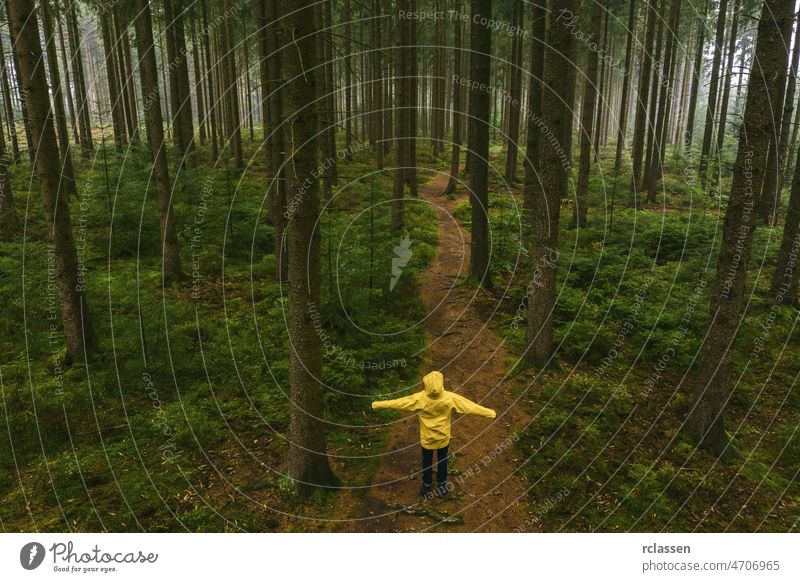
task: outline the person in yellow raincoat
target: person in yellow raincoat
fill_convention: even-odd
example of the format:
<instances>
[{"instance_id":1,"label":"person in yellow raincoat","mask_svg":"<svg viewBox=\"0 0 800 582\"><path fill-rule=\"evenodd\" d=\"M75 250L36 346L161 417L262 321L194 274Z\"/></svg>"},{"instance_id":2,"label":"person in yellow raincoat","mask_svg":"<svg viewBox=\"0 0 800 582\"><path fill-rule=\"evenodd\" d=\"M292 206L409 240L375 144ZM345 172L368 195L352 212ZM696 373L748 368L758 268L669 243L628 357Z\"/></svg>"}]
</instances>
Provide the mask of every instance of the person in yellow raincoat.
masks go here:
<instances>
[{"instance_id":1,"label":"person in yellow raincoat","mask_svg":"<svg viewBox=\"0 0 800 582\"><path fill-rule=\"evenodd\" d=\"M375 401L371 404L373 409L394 409L418 412L422 453L423 480L421 494L428 495L432 490L432 472L434 451L437 456L437 493L444 495L447 491L448 450L451 437L451 415L453 411L463 414L473 414L490 418L496 418L495 411L479 405L460 395L445 390L443 374L438 371L432 371L423 378L424 390L402 398L391 400Z\"/></svg>"}]
</instances>

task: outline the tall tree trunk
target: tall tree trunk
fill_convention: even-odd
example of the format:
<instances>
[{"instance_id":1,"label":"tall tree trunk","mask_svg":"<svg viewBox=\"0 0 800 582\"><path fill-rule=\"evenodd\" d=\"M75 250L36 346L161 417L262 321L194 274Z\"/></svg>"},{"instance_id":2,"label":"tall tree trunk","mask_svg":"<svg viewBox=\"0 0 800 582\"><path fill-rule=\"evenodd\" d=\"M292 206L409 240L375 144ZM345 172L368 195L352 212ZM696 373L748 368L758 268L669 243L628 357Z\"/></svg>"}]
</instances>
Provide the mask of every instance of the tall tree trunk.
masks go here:
<instances>
[{"instance_id":1,"label":"tall tree trunk","mask_svg":"<svg viewBox=\"0 0 800 582\"><path fill-rule=\"evenodd\" d=\"M53 98L55 120L61 158L61 172L64 180L74 182L74 173L70 151L69 137L61 83L55 44L55 37L54 30L47 0L43 0L40 4L43 29L45 42L49 76Z\"/></svg>"},{"instance_id":2,"label":"tall tree trunk","mask_svg":"<svg viewBox=\"0 0 800 582\"><path fill-rule=\"evenodd\" d=\"M577 9L576 0L553 0L543 82L545 87L542 97L542 115L538 129L547 145L540 148L540 173L542 188L535 199L533 248L529 255L534 277L528 288L528 315L524 358L532 365L541 368L549 362L553 348L553 316L555 309L558 250L558 237L561 201L567 196L571 145L571 99L574 83L574 66L575 40L570 31L559 19L570 19Z\"/></svg>"},{"instance_id":3,"label":"tall tree trunk","mask_svg":"<svg viewBox=\"0 0 800 582\"><path fill-rule=\"evenodd\" d=\"M755 57L750 78L736 161L733 167L733 176L711 301L708 327L699 354L699 364L694 393L694 404L685 425L696 442L720 458L736 451L730 447L724 423L725 408L732 394L731 373L731 359L738 328L741 322L747 267L751 253L755 221L755 196L763 179L770 135L778 129L772 112L780 110L779 84L783 82L792 22L793 0L765 0L759 25Z\"/></svg>"},{"instance_id":4,"label":"tall tree trunk","mask_svg":"<svg viewBox=\"0 0 800 582\"><path fill-rule=\"evenodd\" d=\"M121 43L122 61L125 71L124 79L125 79L124 87L126 95L126 122L128 125L128 131L132 143L139 143L139 119L137 107L136 91L136 87L130 53L130 42L126 24L125 28L118 37L121 38ZM114 18L115 26L119 27L117 15Z\"/></svg>"},{"instance_id":5,"label":"tall tree trunk","mask_svg":"<svg viewBox=\"0 0 800 582\"><path fill-rule=\"evenodd\" d=\"M318 163L316 143L318 133L316 75L303 73L320 65L315 45L317 32L312 12L318 8L304 0L283 0L281 20L284 28L283 37L291 40L294 50L282 51L281 62L287 83L283 91L288 118L284 128L289 160L287 165L288 199L298 201L288 222L289 302L290 374L292 406L290 424L289 474L301 494L306 494L317 487L336 487L340 484L331 469L326 452L326 427L322 375L321 341L315 330L310 306L320 305L320 231L318 227L320 212L320 197L318 180L308 178L316 174Z\"/></svg>"},{"instance_id":6,"label":"tall tree trunk","mask_svg":"<svg viewBox=\"0 0 800 582\"><path fill-rule=\"evenodd\" d=\"M182 274L175 221L171 199L172 194L166 152L160 96L149 0L136 0L136 9L135 26L142 94L146 96L145 111L148 139L153 161L153 178L155 182L156 197L160 218L160 232L162 245L163 275L164 280L182 279Z\"/></svg>"},{"instance_id":7,"label":"tall tree trunk","mask_svg":"<svg viewBox=\"0 0 800 582\"><path fill-rule=\"evenodd\" d=\"M794 173L786 218L772 283L772 293L777 304L787 303L798 306L798 280L800 276L800 264L798 260L800 253L800 160L795 162ZM797 155L800 157L800 147Z\"/></svg>"},{"instance_id":8,"label":"tall tree trunk","mask_svg":"<svg viewBox=\"0 0 800 582\"><path fill-rule=\"evenodd\" d=\"M192 88L197 100L198 122L198 134L200 146L204 146L206 142L206 121L207 117L205 105L204 93L201 72L201 50L198 44L196 28L196 16L192 14L191 21L191 37L194 83Z\"/></svg>"},{"instance_id":9,"label":"tall tree trunk","mask_svg":"<svg viewBox=\"0 0 800 582\"><path fill-rule=\"evenodd\" d=\"M784 101L780 138L778 146L778 174L775 190L776 208L779 208L781 195L784 183L784 177L788 174L786 169L789 147L790 131L792 127L798 69L800 62L800 22L798 22L794 35L794 44L792 52L792 58Z\"/></svg>"},{"instance_id":10,"label":"tall tree trunk","mask_svg":"<svg viewBox=\"0 0 800 582\"><path fill-rule=\"evenodd\" d=\"M512 38L511 64L510 89L508 108L507 151L505 173L506 181L510 184L516 183L519 132L520 122L520 104L522 93L522 71L523 37L521 33L515 33ZM520 31L524 30L524 10L522 0L513 0L512 16L514 29Z\"/></svg>"},{"instance_id":11,"label":"tall tree trunk","mask_svg":"<svg viewBox=\"0 0 800 582\"><path fill-rule=\"evenodd\" d=\"M596 96L596 89L598 66L598 56L597 51L590 48L587 53L587 75L584 84L581 112L579 173L572 219L572 228L584 228L587 224L587 215L589 180L592 157L592 127ZM602 19L601 5L595 2L592 6L591 19L591 33L593 38L599 38Z\"/></svg>"},{"instance_id":12,"label":"tall tree trunk","mask_svg":"<svg viewBox=\"0 0 800 582\"><path fill-rule=\"evenodd\" d=\"M18 221L14 212L14 205L13 192L10 181L9 170L10 161L7 151L4 132L2 129L2 114L0 114L0 239L9 238L16 233L18 226Z\"/></svg>"},{"instance_id":13,"label":"tall tree trunk","mask_svg":"<svg viewBox=\"0 0 800 582\"><path fill-rule=\"evenodd\" d=\"M453 121L452 152L450 172L450 177L444 194L450 194L455 192L459 179L460 157L460 151L462 143L462 124L463 108L462 104L463 98L463 90L460 83L463 73L463 44L462 21L456 18L453 25L454 29L454 66L452 88L453 105L452 109ZM460 10L461 0L456 0L455 10Z\"/></svg>"},{"instance_id":14,"label":"tall tree trunk","mask_svg":"<svg viewBox=\"0 0 800 582\"><path fill-rule=\"evenodd\" d=\"M638 90L636 100L636 112L632 148L632 175L630 193L630 206L638 209L638 196L641 186L642 163L644 152L645 138L648 115L648 105L650 93L652 62L652 49L655 32L656 21L658 17L657 0L646 0L646 28L645 43L640 70Z\"/></svg>"},{"instance_id":15,"label":"tall tree trunk","mask_svg":"<svg viewBox=\"0 0 800 582\"><path fill-rule=\"evenodd\" d=\"M18 75L23 95L27 105L31 132L37 151L35 167L41 186L57 286L59 291L59 297L66 347L65 364L70 365L85 351L91 351L96 342L86 299L83 280L79 276L79 267L73 239L68 199L76 194L74 181L61 179L60 155L54 128L44 67L40 66L43 60L42 50L39 39L38 22L31 2L27 0L8 0L7 5L18 54Z\"/></svg>"},{"instance_id":16,"label":"tall tree trunk","mask_svg":"<svg viewBox=\"0 0 800 582\"><path fill-rule=\"evenodd\" d=\"M211 133L211 159L216 161L219 155L218 144L218 125L217 118L219 114L218 109L219 100L215 91L214 82L214 72L212 69L214 62L211 57L211 49L212 39L209 30L206 0L201 0L202 32L204 39L204 51L206 66L205 76L207 81L208 92L209 98L208 102L210 133Z\"/></svg>"},{"instance_id":17,"label":"tall tree trunk","mask_svg":"<svg viewBox=\"0 0 800 582\"><path fill-rule=\"evenodd\" d=\"M657 182L663 177L663 165L666 143L666 135L671 109L671 98L674 86L674 63L676 52L677 38L679 23L681 0L672 0L665 52L663 79L661 83L663 86L660 92L655 133L655 141L647 185L649 202L655 203L657 195Z\"/></svg>"},{"instance_id":18,"label":"tall tree trunk","mask_svg":"<svg viewBox=\"0 0 800 582\"><path fill-rule=\"evenodd\" d=\"M622 76L622 93L620 103L620 112L618 120L618 134L616 147L615 164L615 177L619 174L622 161L622 152L625 144L627 131L628 101L628 94L630 85L631 71L633 60L633 47L635 40L635 32L637 9L637 0L630 0L629 7L629 14L627 28L626 55L625 60L625 70Z\"/></svg>"},{"instance_id":19,"label":"tall tree trunk","mask_svg":"<svg viewBox=\"0 0 800 582\"><path fill-rule=\"evenodd\" d=\"M731 25L728 49L728 57L726 61L726 67L720 111L719 122L717 136L717 151L721 152L724 142L728 113L728 108L733 71L733 62L735 53L739 19L739 9L741 0L734 0L731 13Z\"/></svg>"},{"instance_id":20,"label":"tall tree trunk","mask_svg":"<svg viewBox=\"0 0 800 582\"><path fill-rule=\"evenodd\" d=\"M2 83L4 106L8 124L10 138L12 146L12 151L15 162L19 162L20 156L16 126L16 121L14 115L11 91L9 81L4 49L2 41L0 39L0 80Z\"/></svg>"},{"instance_id":21,"label":"tall tree trunk","mask_svg":"<svg viewBox=\"0 0 800 582\"><path fill-rule=\"evenodd\" d=\"M234 159L235 167L239 170L244 169L241 133L241 125L237 81L238 76L233 47L233 30L231 18L225 18L223 28L223 53L222 57L223 63L223 76L226 87L221 88L221 93L227 97L226 101L227 136ZM224 0L224 9L227 14L232 13L232 0Z\"/></svg>"},{"instance_id":22,"label":"tall tree trunk","mask_svg":"<svg viewBox=\"0 0 800 582\"><path fill-rule=\"evenodd\" d=\"M601 140L604 112L608 107L606 100L606 72L608 68L605 61L600 65L600 78L596 112L595 113L595 124L596 129L594 137L594 154L595 162L599 162L599 153ZM608 23L610 10L606 9L605 14L603 28L602 50L604 55L608 54L607 50L609 45L608 38ZM532 39L532 46L536 43Z\"/></svg>"},{"instance_id":23,"label":"tall tree trunk","mask_svg":"<svg viewBox=\"0 0 800 582\"><path fill-rule=\"evenodd\" d=\"M491 84L491 32L489 27L480 23L481 19L491 19L491 0L471 0L471 30L470 75L471 80L469 110L470 122L468 136L469 151L473 157L470 169L469 179L471 210L471 235L470 278L486 287L491 287L489 232L488 178L490 93L484 88ZM484 89L473 86L482 85Z\"/></svg>"},{"instance_id":24,"label":"tall tree trunk","mask_svg":"<svg viewBox=\"0 0 800 582\"><path fill-rule=\"evenodd\" d=\"M712 151L712 140L714 128L714 118L717 101L717 97L720 72L721 56L724 39L727 6L728 0L720 0L717 20L715 41L707 106L699 170L701 183L706 184L709 157L716 153Z\"/></svg>"},{"instance_id":25,"label":"tall tree trunk","mask_svg":"<svg viewBox=\"0 0 800 582\"><path fill-rule=\"evenodd\" d=\"M71 59L76 92L76 102L81 149L84 157L89 157L93 149L93 140L91 132L90 109L84 72L81 45L81 37L77 27L76 2L68 2L66 9L66 22L69 41L71 48Z\"/></svg>"},{"instance_id":26,"label":"tall tree trunk","mask_svg":"<svg viewBox=\"0 0 800 582\"><path fill-rule=\"evenodd\" d=\"M779 137L782 133L783 115L783 108L770 112L775 118L775 133L770 135L769 148L766 171L764 177L758 208L759 219L766 225L773 225L777 219L777 212L780 206L781 193L779 187L779 182L781 170L780 165L781 153L779 149ZM791 63L790 55L787 51L785 66L780 72L779 103L783 107L786 96L786 83L787 71Z\"/></svg>"},{"instance_id":27,"label":"tall tree trunk","mask_svg":"<svg viewBox=\"0 0 800 582\"><path fill-rule=\"evenodd\" d=\"M647 132L643 176L641 184L646 187L648 181L655 149L656 123L656 117L659 97L662 86L662 80L666 74L663 68L663 61L661 56L663 48L663 34L665 26L665 19L662 15L666 12L666 0L659 0L657 23L657 31L654 50L651 87L649 98L650 98L647 116Z\"/></svg>"},{"instance_id":28,"label":"tall tree trunk","mask_svg":"<svg viewBox=\"0 0 800 582\"><path fill-rule=\"evenodd\" d=\"M104 58L111 109L112 124L115 146L120 153L126 141L125 136L125 123L121 97L117 77L118 65L117 67L115 45L112 35L109 15L107 11L99 10L99 16L104 53Z\"/></svg>"},{"instance_id":29,"label":"tall tree trunk","mask_svg":"<svg viewBox=\"0 0 800 582\"><path fill-rule=\"evenodd\" d=\"M352 153L353 111L353 107L355 99L355 77L353 73L352 62L352 31L351 0L344 0L343 13L343 17L345 25L344 32L344 52L345 84L345 153L347 161L352 161L353 157Z\"/></svg>"},{"instance_id":30,"label":"tall tree trunk","mask_svg":"<svg viewBox=\"0 0 800 582\"><path fill-rule=\"evenodd\" d=\"M414 18L409 23L408 37L409 41L408 70L409 83L407 95L408 107L406 118L408 125L407 134L408 138L405 142L408 151L406 161L406 168L404 173L411 198L417 196L417 156L416 152L418 129L418 82L417 37L417 22ZM412 14L417 12L417 0L408 0Z\"/></svg>"},{"instance_id":31,"label":"tall tree trunk","mask_svg":"<svg viewBox=\"0 0 800 582\"><path fill-rule=\"evenodd\" d=\"M61 18L56 18L57 25L61 58L63 65L67 104L70 118L70 124L74 142L76 145L80 145L80 140L78 130L78 122L75 107L69 70L69 60L67 54ZM15 145L16 143L16 130L12 137L15 159L19 160L19 152ZM0 58L4 58L2 54L2 47L0 43ZM59 4L56 0L55 6L57 13Z\"/></svg>"},{"instance_id":32,"label":"tall tree trunk","mask_svg":"<svg viewBox=\"0 0 800 582\"><path fill-rule=\"evenodd\" d=\"M409 149L407 143L409 136L408 114L410 83L409 74L410 68L409 61L410 57L409 40L409 19L399 18L396 23L396 44L395 109L395 133L397 144L395 155L395 168L393 188L392 219L392 226L394 230L401 230L405 225L404 206L407 158ZM408 11L410 7L410 0L396 0L396 7L398 11Z\"/></svg>"},{"instance_id":33,"label":"tall tree trunk","mask_svg":"<svg viewBox=\"0 0 800 582\"><path fill-rule=\"evenodd\" d=\"M547 44L546 34L547 14L545 5L541 3L533 3L532 10L531 69L531 79L529 85L529 111L526 116L526 153L524 163L525 180L523 194L523 237L526 242L531 239L534 226L534 214L538 199L543 195L542 186L539 174L541 168L540 149L542 138L540 127L542 119L542 100L545 56ZM602 110L598 107L598 127L600 123ZM466 158L469 159L469 151Z\"/></svg>"},{"instance_id":34,"label":"tall tree trunk","mask_svg":"<svg viewBox=\"0 0 800 582\"><path fill-rule=\"evenodd\" d=\"M276 277L278 281L286 281L288 276L288 261L286 239L286 222L287 206L284 160L285 143L284 139L283 88L281 60L281 48L284 42L283 31L281 27L278 3L271 0L263 9L269 24L264 30L264 47L268 53L261 57L266 65L267 76L269 80L265 87L268 92L268 119L266 123L265 139L270 143L269 152L269 171L271 206L275 237Z\"/></svg>"}]
</instances>

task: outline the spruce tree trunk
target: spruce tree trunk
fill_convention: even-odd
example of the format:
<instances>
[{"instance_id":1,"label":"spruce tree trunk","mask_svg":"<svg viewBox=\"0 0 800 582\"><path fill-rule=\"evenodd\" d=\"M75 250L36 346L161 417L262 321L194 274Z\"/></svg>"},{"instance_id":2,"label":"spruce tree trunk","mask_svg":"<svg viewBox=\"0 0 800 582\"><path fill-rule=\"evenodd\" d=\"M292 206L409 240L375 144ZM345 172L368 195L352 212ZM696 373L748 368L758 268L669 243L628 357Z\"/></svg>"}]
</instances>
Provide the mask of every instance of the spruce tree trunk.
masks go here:
<instances>
[{"instance_id":1,"label":"spruce tree trunk","mask_svg":"<svg viewBox=\"0 0 800 582\"><path fill-rule=\"evenodd\" d=\"M289 302L288 331L291 345L290 364L291 399L289 474L301 494L307 494L317 487L336 487L340 484L331 469L326 451L326 427L322 375L322 354L320 338L315 330L311 306L320 305L320 231L318 227L320 212L320 192L318 180L312 178L318 169L317 134L319 126L316 99L317 75L303 73L320 65L315 45L317 33L313 12L316 8L304 0L283 0L281 18L284 39L291 39L294 50L282 51L281 62L287 83L283 91L287 116L286 126L288 199L297 201L287 227L289 267Z\"/></svg>"},{"instance_id":2,"label":"spruce tree trunk","mask_svg":"<svg viewBox=\"0 0 800 582\"><path fill-rule=\"evenodd\" d=\"M507 150L505 172L506 181L510 184L517 182L517 160L519 148L518 144L520 121L520 104L522 96L522 69L523 35L517 32L512 37L510 88L508 108ZM520 31L524 30L524 12L522 0L513 0L512 9L513 26Z\"/></svg>"},{"instance_id":3,"label":"spruce tree trunk","mask_svg":"<svg viewBox=\"0 0 800 582\"><path fill-rule=\"evenodd\" d=\"M526 116L526 152L524 162L525 180L523 194L523 223L522 228L524 241L531 241L534 224L534 210L537 205L537 200L543 195L539 172L541 168L540 152L541 134L540 127L542 112L542 101L545 54L547 43L546 35L547 13L544 5L540 3L534 3L532 9L531 70L531 77L529 87L529 110ZM600 119L602 110L598 110L598 127Z\"/></svg>"},{"instance_id":4,"label":"spruce tree trunk","mask_svg":"<svg viewBox=\"0 0 800 582\"><path fill-rule=\"evenodd\" d=\"M207 119L205 104L203 85L201 77L201 64L202 56L198 44L196 28L196 17L194 14L191 19L191 36L194 83L192 88L197 100L198 124L198 134L200 146L204 146L206 142L206 117Z\"/></svg>"},{"instance_id":5,"label":"spruce tree trunk","mask_svg":"<svg viewBox=\"0 0 800 582\"><path fill-rule=\"evenodd\" d=\"M593 130L592 126L596 97L596 87L598 68L598 56L597 51L590 48L587 53L587 76L584 83L580 133L580 155L579 170L575 201L571 227L576 228L584 228L587 224L587 216L589 181L592 157L591 151ZM602 18L601 5L595 2L592 6L591 19L591 33L594 38L599 38Z\"/></svg>"},{"instance_id":6,"label":"spruce tree trunk","mask_svg":"<svg viewBox=\"0 0 800 582\"><path fill-rule=\"evenodd\" d=\"M270 24L267 45L268 52L267 67L269 79L269 134L272 145L270 149L270 179L274 181L271 188L273 196L276 260L276 277L278 281L286 281L288 276L288 261L286 241L286 218L287 206L284 160L285 147L283 121L284 120L282 91L283 83L281 64L281 49L284 41L277 2L271 1L266 9Z\"/></svg>"},{"instance_id":7,"label":"spruce tree trunk","mask_svg":"<svg viewBox=\"0 0 800 582\"><path fill-rule=\"evenodd\" d=\"M20 87L28 109L30 127L37 149L35 168L41 187L59 299L66 347L65 365L72 364L85 350L91 351L96 343L85 293L84 282L79 276L79 267L73 239L68 199L77 195L74 182L61 178L60 155L54 128L47 85L39 36L38 23L32 4L27 0L7 0L11 28L17 47Z\"/></svg>"},{"instance_id":8,"label":"spruce tree trunk","mask_svg":"<svg viewBox=\"0 0 800 582\"><path fill-rule=\"evenodd\" d=\"M128 130L132 143L139 143L139 119L137 107L138 107L136 96L136 87L131 60L129 35L126 27L121 33L122 45L122 60L125 70L125 78L124 88L127 96L126 115L126 122L128 125ZM117 22L117 16L113 20Z\"/></svg>"},{"instance_id":9,"label":"spruce tree trunk","mask_svg":"<svg viewBox=\"0 0 800 582\"><path fill-rule=\"evenodd\" d=\"M794 173L789 200L788 208L771 288L776 303L786 303L798 306L798 279L800 275L800 263L798 259L800 255L800 159L795 164ZM797 155L800 157L800 147Z\"/></svg>"},{"instance_id":10,"label":"spruce tree trunk","mask_svg":"<svg viewBox=\"0 0 800 582\"><path fill-rule=\"evenodd\" d=\"M607 66L604 61L600 66L600 77L596 112L595 113L595 120L594 124L596 129L594 137L594 156L595 162L599 162L599 152L601 140L601 136L603 132L602 123L604 112L607 108L605 91ZM602 50L604 55L609 54L607 53L608 45L608 23L610 10L606 9L605 14L603 28ZM533 46L535 41L531 41Z\"/></svg>"},{"instance_id":11,"label":"spruce tree trunk","mask_svg":"<svg viewBox=\"0 0 800 582\"><path fill-rule=\"evenodd\" d=\"M111 31L108 12L101 10L99 14L100 25L101 29L108 88L111 108L112 125L116 150L121 152L124 144L126 143L124 114L122 110L122 104L117 75L116 53Z\"/></svg>"},{"instance_id":12,"label":"spruce tree trunk","mask_svg":"<svg viewBox=\"0 0 800 582\"><path fill-rule=\"evenodd\" d=\"M419 110L418 99L418 84L417 35L417 19L410 19L408 31L408 72L409 82L407 94L407 102L408 106L406 120L408 125L407 134L408 138L405 142L407 149L406 168L404 172L410 197L417 197L417 157L416 153L418 129L418 114ZM410 12L417 12L417 0L409 0Z\"/></svg>"},{"instance_id":13,"label":"spruce tree trunk","mask_svg":"<svg viewBox=\"0 0 800 582\"><path fill-rule=\"evenodd\" d=\"M54 114L61 158L61 170L63 179L74 182L74 172L70 153L69 134L67 128L67 122L55 44L55 35L47 0L40 2L41 10L42 25L46 46L46 52L49 76L54 106Z\"/></svg>"},{"instance_id":14,"label":"spruce tree trunk","mask_svg":"<svg viewBox=\"0 0 800 582\"><path fill-rule=\"evenodd\" d=\"M80 146L80 140L78 130L78 122L75 107L69 70L69 61L67 54L61 18L56 18L57 24L61 57L63 63L67 105L70 118L70 124L74 143ZM19 160L19 153L15 146L14 152L15 160ZM54 3L57 13L60 13L58 0ZM1 42L0 44L0 58L4 59ZM16 130L11 140L16 144Z\"/></svg>"},{"instance_id":15,"label":"spruce tree trunk","mask_svg":"<svg viewBox=\"0 0 800 582\"><path fill-rule=\"evenodd\" d=\"M218 142L218 123L217 118L219 114L218 105L219 101L214 86L214 72L211 70L214 62L211 57L211 48L212 40L209 30L207 8L205 0L201 0L202 28L204 40L204 50L206 67L205 74L209 98L208 103L210 134L211 132L211 159L216 161L219 155Z\"/></svg>"},{"instance_id":16,"label":"spruce tree trunk","mask_svg":"<svg viewBox=\"0 0 800 582\"><path fill-rule=\"evenodd\" d=\"M396 24L396 49L395 106L395 132L397 144L395 155L395 166L393 188L392 219L392 229L401 230L404 226L404 205L407 158L409 149L407 144L408 136L408 94L410 86L409 73L409 21L404 18L398 18ZM398 11L408 11L410 7L410 0L396 0L396 7Z\"/></svg>"},{"instance_id":17,"label":"spruce tree trunk","mask_svg":"<svg viewBox=\"0 0 800 582\"><path fill-rule=\"evenodd\" d=\"M473 156L470 168L469 181L471 208L471 225L470 268L469 275L472 280L486 287L491 287L489 233L488 176L490 94L485 88L491 84L491 37L490 28L480 23L480 19L491 19L491 0L471 0L470 100L469 109L470 123L468 133L469 150ZM471 88L482 84L484 88Z\"/></svg>"},{"instance_id":18,"label":"spruce tree trunk","mask_svg":"<svg viewBox=\"0 0 800 582\"><path fill-rule=\"evenodd\" d=\"M68 2L66 9L66 22L69 41L71 48L71 58L76 94L76 102L80 142L83 156L89 158L93 149L93 140L91 132L90 109L90 104L88 99L83 64L80 35L78 31L75 2Z\"/></svg>"},{"instance_id":19,"label":"spruce tree trunk","mask_svg":"<svg viewBox=\"0 0 800 582\"><path fill-rule=\"evenodd\" d=\"M156 197L160 219L160 232L162 245L163 277L165 281L183 278L178 245L177 233L171 199L172 191L166 154L161 105L151 15L148 0L136 0L136 12L135 25L142 93L145 97L145 112L148 140L153 162L152 176L155 183Z\"/></svg>"},{"instance_id":20,"label":"spruce tree trunk","mask_svg":"<svg viewBox=\"0 0 800 582\"><path fill-rule=\"evenodd\" d=\"M648 181L654 155L656 118L659 97L663 78L665 74L661 55L663 47L663 34L666 20L663 16L666 8L666 0L660 0L657 12L657 31L654 50L651 87L649 99L647 130L643 175L641 184L646 187Z\"/></svg>"},{"instance_id":21,"label":"spruce tree trunk","mask_svg":"<svg viewBox=\"0 0 800 582\"><path fill-rule=\"evenodd\" d=\"M707 107L699 170L700 179L702 184L706 183L709 158L716 152L712 152L712 140L714 128L714 118L716 109L721 60L722 47L724 42L725 24L728 0L720 0L717 21L714 54L712 64Z\"/></svg>"},{"instance_id":22,"label":"spruce tree trunk","mask_svg":"<svg viewBox=\"0 0 800 582\"><path fill-rule=\"evenodd\" d=\"M0 115L0 240L11 238L17 232L18 226L18 221L14 212L14 205L13 192L10 181L9 170L10 161L6 146L5 134L2 128L2 115Z\"/></svg>"},{"instance_id":23,"label":"spruce tree trunk","mask_svg":"<svg viewBox=\"0 0 800 582\"><path fill-rule=\"evenodd\" d=\"M655 33L656 20L658 16L656 0L646 0L646 30L644 52L642 56L642 63L640 69L638 90L636 100L636 112L632 148L632 174L629 205L633 208L638 208L638 197L642 184L641 179L647 121L648 117L648 105L650 93L652 61L652 49Z\"/></svg>"},{"instance_id":24,"label":"spruce tree trunk","mask_svg":"<svg viewBox=\"0 0 800 582\"><path fill-rule=\"evenodd\" d=\"M227 136L230 148L234 158L235 167L239 170L244 169L244 165L241 134L241 121L239 107L239 94L237 82L238 77L233 46L233 38L231 18L224 18L222 37L223 41L222 70L225 87L220 87L221 94L226 97ZM224 0L224 7L225 13L229 14L233 12L232 0Z\"/></svg>"},{"instance_id":25,"label":"spruce tree trunk","mask_svg":"<svg viewBox=\"0 0 800 582\"><path fill-rule=\"evenodd\" d=\"M343 13L343 17L345 25L344 32L344 63L346 84L345 93L345 153L347 161L352 161L353 157L352 153L353 109L355 98L355 78L353 74L352 63L352 47L351 0L344 0Z\"/></svg>"},{"instance_id":26,"label":"spruce tree trunk","mask_svg":"<svg viewBox=\"0 0 800 582\"><path fill-rule=\"evenodd\" d=\"M663 86L660 92L655 133L655 141L647 185L649 203L655 203L657 195L657 183L663 175L663 165L666 143L666 132L669 125L669 119L671 111L671 97L674 85L674 62L676 50L676 35L678 31L680 14L681 0L672 0L665 52Z\"/></svg>"},{"instance_id":27,"label":"spruce tree trunk","mask_svg":"<svg viewBox=\"0 0 800 582\"><path fill-rule=\"evenodd\" d=\"M728 49L728 57L726 63L726 67L720 111L719 122L717 134L717 151L721 153L724 142L728 113L728 108L733 71L733 62L735 53L739 19L739 9L741 0L734 0L731 15L731 25ZM791 112L788 119L791 120Z\"/></svg>"},{"instance_id":28,"label":"spruce tree trunk","mask_svg":"<svg viewBox=\"0 0 800 582\"><path fill-rule=\"evenodd\" d=\"M570 105L574 75L569 73L574 69L575 39L568 28L557 20L575 14L577 7L576 0L554 0L551 12L543 84L541 124L536 127L541 132L540 165L539 171L542 188L534 200L534 226L533 247L529 255L533 277L528 287L528 315L524 358L531 365L542 368L550 361L553 348L553 316L555 308L558 253L558 236L561 202L567 195L570 163L572 114Z\"/></svg>"},{"instance_id":29,"label":"spruce tree trunk","mask_svg":"<svg viewBox=\"0 0 800 582\"><path fill-rule=\"evenodd\" d=\"M719 457L735 454L735 449L730 449L724 422L725 409L732 394L731 360L738 328L741 322L743 301L747 293L745 288L747 268L756 224L756 195L763 180L770 137L777 129L772 112L780 110L779 86L783 81L792 21L794 0L765 0L758 28L756 51L749 83L744 115L739 135L739 143L723 230L723 235L712 293L708 326L700 349L697 379L694 389L694 403L687 420L687 431L700 445Z\"/></svg>"},{"instance_id":30,"label":"spruce tree trunk","mask_svg":"<svg viewBox=\"0 0 800 582\"><path fill-rule=\"evenodd\" d=\"M627 33L625 65L625 70L622 76L622 91L620 103L620 112L618 120L618 131L615 160L615 177L619 174L622 161L622 152L626 141L627 127L628 97L633 59L633 47L635 40L635 32L637 9L637 0L630 0ZM570 70L565 67L565 71Z\"/></svg>"},{"instance_id":31,"label":"spruce tree trunk","mask_svg":"<svg viewBox=\"0 0 800 582\"><path fill-rule=\"evenodd\" d=\"M452 109L453 121L452 152L449 181L443 194L448 195L456 191L459 178L460 158L460 151L462 143L462 112L463 90L459 82L463 74L463 42L462 23L460 19L454 18L454 65L452 89L453 105ZM460 11L461 1L457 0L454 10Z\"/></svg>"}]
</instances>

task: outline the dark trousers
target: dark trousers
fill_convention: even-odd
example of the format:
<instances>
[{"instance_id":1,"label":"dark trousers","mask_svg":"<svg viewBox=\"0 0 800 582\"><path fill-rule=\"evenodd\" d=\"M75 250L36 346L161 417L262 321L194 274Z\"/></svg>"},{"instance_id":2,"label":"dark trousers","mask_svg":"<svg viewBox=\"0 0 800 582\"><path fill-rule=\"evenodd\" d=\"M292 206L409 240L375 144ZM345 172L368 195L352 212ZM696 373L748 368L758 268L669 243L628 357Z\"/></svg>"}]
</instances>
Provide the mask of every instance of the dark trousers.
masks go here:
<instances>
[{"instance_id":1,"label":"dark trousers","mask_svg":"<svg viewBox=\"0 0 800 582\"><path fill-rule=\"evenodd\" d=\"M430 449L422 448L423 484L423 486L428 488L432 486L432 473L434 452L437 452L437 485L441 488L445 488L447 483L448 463L448 451L449 445L439 449Z\"/></svg>"}]
</instances>

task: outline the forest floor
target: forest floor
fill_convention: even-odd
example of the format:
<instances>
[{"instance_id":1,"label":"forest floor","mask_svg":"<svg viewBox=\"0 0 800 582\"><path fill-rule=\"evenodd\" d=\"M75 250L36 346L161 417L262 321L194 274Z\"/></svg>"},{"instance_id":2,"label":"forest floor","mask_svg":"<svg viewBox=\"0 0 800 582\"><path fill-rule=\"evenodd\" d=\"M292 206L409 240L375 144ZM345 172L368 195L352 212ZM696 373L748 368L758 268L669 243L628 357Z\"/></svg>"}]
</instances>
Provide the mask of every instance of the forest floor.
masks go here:
<instances>
[{"instance_id":1,"label":"forest floor","mask_svg":"<svg viewBox=\"0 0 800 582\"><path fill-rule=\"evenodd\" d=\"M418 421L416 415L405 415L395 426L371 487L359 502L341 504L351 512L348 530L369 532L460 531L508 532L521 526L526 514L527 496L514 445L514 433L526 427L530 418L518 404L507 377L514 361L503 340L489 327L476 306L476 299L486 291L463 284L469 268L470 257L469 236L453 215L459 199L441 195L447 183L448 174L440 173L420 188L420 196L436 210L440 243L434 263L422 273L420 289L427 316L426 322L428 337L427 369L441 371L445 377L445 387L497 411L495 421L469 415L454 417L450 450L450 482L454 487L446 498L420 496L421 468Z\"/></svg>"}]
</instances>

